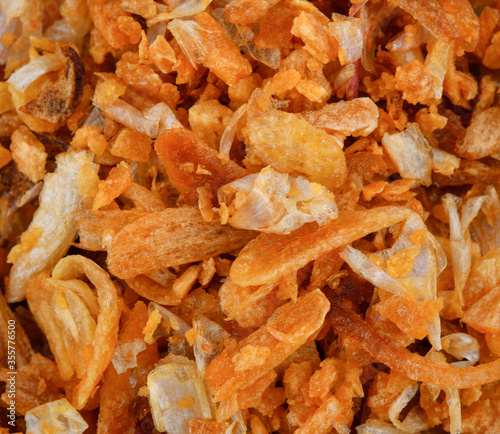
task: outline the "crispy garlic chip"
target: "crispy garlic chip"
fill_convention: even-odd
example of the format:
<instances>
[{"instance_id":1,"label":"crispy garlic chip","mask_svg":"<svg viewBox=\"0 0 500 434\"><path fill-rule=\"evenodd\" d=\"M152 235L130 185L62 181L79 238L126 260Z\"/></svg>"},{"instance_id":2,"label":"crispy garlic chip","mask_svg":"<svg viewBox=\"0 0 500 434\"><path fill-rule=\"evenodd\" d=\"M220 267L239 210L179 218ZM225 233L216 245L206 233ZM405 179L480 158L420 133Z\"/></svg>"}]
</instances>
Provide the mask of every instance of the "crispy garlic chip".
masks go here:
<instances>
[{"instance_id":1,"label":"crispy garlic chip","mask_svg":"<svg viewBox=\"0 0 500 434\"><path fill-rule=\"evenodd\" d=\"M39 406L29 411L25 416L26 422L26 432L31 433L44 432L49 425L52 433L57 434L70 431L75 434L81 434L85 432L89 426L82 417L68 401L65 397Z\"/></svg>"},{"instance_id":2,"label":"crispy garlic chip","mask_svg":"<svg viewBox=\"0 0 500 434\"><path fill-rule=\"evenodd\" d=\"M120 278L126 279L158 270L174 266L202 260L238 249L245 245L256 234L251 231L235 229L228 225L224 226L215 220L207 223L202 217L198 209L194 207L182 207L180 208L170 208L163 211L155 212L140 218L123 228L113 239L108 252L108 264L110 272Z\"/></svg>"},{"instance_id":3,"label":"crispy garlic chip","mask_svg":"<svg viewBox=\"0 0 500 434\"><path fill-rule=\"evenodd\" d=\"M84 209L84 199L80 190L79 181L79 176L85 177L83 182L92 184L92 175L96 177L96 165L92 163L92 155L84 151L61 153L57 158L57 167L54 173L47 175L39 198L40 204L27 231L22 236L21 243L14 247L9 254L8 261L13 263L5 296L8 302L17 302L23 300L25 296L25 285L31 277L42 271L51 269L66 253L77 234L76 212Z\"/></svg>"},{"instance_id":4,"label":"crispy garlic chip","mask_svg":"<svg viewBox=\"0 0 500 434\"><path fill-rule=\"evenodd\" d=\"M187 203L193 203L196 199L196 189L208 183L215 197L219 188L223 185L248 175L247 171L230 160L224 162L215 150L207 145L192 132L183 128L173 128L162 133L155 142L155 149L165 166L170 181L178 190Z\"/></svg>"},{"instance_id":5,"label":"crispy garlic chip","mask_svg":"<svg viewBox=\"0 0 500 434\"><path fill-rule=\"evenodd\" d=\"M346 210L339 212L338 218L320 228L314 223L308 224L288 235L270 234L263 233L246 245L234 262L230 272L231 279L240 286L251 286L260 285L274 281L283 276L299 269L317 257L343 245L347 244L378 230L388 227L401 221L408 217L412 213L406 208L390 206L358 211Z\"/></svg>"},{"instance_id":6,"label":"crispy garlic chip","mask_svg":"<svg viewBox=\"0 0 500 434\"><path fill-rule=\"evenodd\" d=\"M62 378L67 381L74 376L79 380L71 393L71 403L77 409L82 409L95 389L112 358L117 342L121 304L115 287L108 274L92 261L82 256L76 255L66 257L60 260L52 271L52 277L46 272L34 276L27 285L27 300L36 321L46 336L57 363ZM96 294L81 280L77 279L85 275L95 287Z\"/></svg>"},{"instance_id":7,"label":"crispy garlic chip","mask_svg":"<svg viewBox=\"0 0 500 434\"><path fill-rule=\"evenodd\" d=\"M298 349L316 331L321 327L330 304L320 290L315 290L302 297L298 298L296 302L290 302L276 310L267 323L236 345L228 348L215 358L208 367L205 376L207 383L214 395L216 401L220 401L235 392L249 386L279 364Z\"/></svg>"}]
</instances>

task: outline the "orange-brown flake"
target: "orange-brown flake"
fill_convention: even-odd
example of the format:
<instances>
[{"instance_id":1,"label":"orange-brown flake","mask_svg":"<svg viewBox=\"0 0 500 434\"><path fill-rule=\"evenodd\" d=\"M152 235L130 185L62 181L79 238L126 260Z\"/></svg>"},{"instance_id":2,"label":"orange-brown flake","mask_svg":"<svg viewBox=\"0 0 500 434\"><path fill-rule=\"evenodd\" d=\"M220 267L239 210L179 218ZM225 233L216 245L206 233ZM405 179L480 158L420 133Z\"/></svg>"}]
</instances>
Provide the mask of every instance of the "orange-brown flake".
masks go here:
<instances>
[{"instance_id":1,"label":"orange-brown flake","mask_svg":"<svg viewBox=\"0 0 500 434\"><path fill-rule=\"evenodd\" d=\"M43 179L45 172L45 167L47 156L44 146L29 129L22 125L18 130L14 131L12 135L12 142L10 148L10 153L19 170L23 173L33 182L37 182Z\"/></svg>"},{"instance_id":2,"label":"orange-brown flake","mask_svg":"<svg viewBox=\"0 0 500 434\"><path fill-rule=\"evenodd\" d=\"M169 180L178 190L182 195L185 202L195 204L198 194L196 189L207 183L211 186L213 197L217 197L217 192L220 187L225 184L247 175L247 171L231 161L223 163L215 150L204 143L192 132L183 128L176 128L162 132L155 143L155 149L166 168ZM211 175L193 173L184 166L181 166L185 163L201 164Z\"/></svg>"},{"instance_id":3,"label":"orange-brown flake","mask_svg":"<svg viewBox=\"0 0 500 434\"><path fill-rule=\"evenodd\" d=\"M152 149L152 139L146 135L128 128L123 128L118 134L113 141L109 150L111 154L126 159L139 162L147 162Z\"/></svg>"},{"instance_id":4,"label":"orange-brown flake","mask_svg":"<svg viewBox=\"0 0 500 434\"><path fill-rule=\"evenodd\" d=\"M277 309L274 315L270 321L248 337L237 344L223 351L209 366L206 373L206 380L216 399L219 400L230 395L236 391L249 386L284 360L306 341L310 335L320 328L323 322L324 316L328 310L329 304L325 297L318 289L304 296ZM268 348L269 354L267 358L257 366L249 366L245 369L237 369L237 362L248 345L262 345Z\"/></svg>"},{"instance_id":5,"label":"orange-brown flake","mask_svg":"<svg viewBox=\"0 0 500 434\"><path fill-rule=\"evenodd\" d=\"M135 44L139 43L141 36L141 25L132 18L131 14L123 9L119 0L93 0L89 2L89 11L97 29L111 47L116 48L122 47L130 43Z\"/></svg>"},{"instance_id":6,"label":"orange-brown flake","mask_svg":"<svg viewBox=\"0 0 500 434\"><path fill-rule=\"evenodd\" d=\"M180 208L170 208L163 211L155 212L145 216L124 227L113 239L108 251L108 266L111 273L121 278L128 278L165 268L202 260L240 248L255 236L253 232L235 229L230 226L223 226L215 220L210 223L204 221L198 209L193 207L182 207ZM131 267L130 258L134 259Z\"/></svg>"},{"instance_id":7,"label":"orange-brown flake","mask_svg":"<svg viewBox=\"0 0 500 434\"><path fill-rule=\"evenodd\" d=\"M408 216L408 211L402 208L394 207L382 207L360 211L341 211L338 218L330 223L318 229L317 224L308 224L288 235L262 234L248 244L241 252L233 264L230 274L234 282L244 286L264 284L305 266L309 261L342 245L347 244L360 238L367 234L399 222Z\"/></svg>"},{"instance_id":8,"label":"orange-brown flake","mask_svg":"<svg viewBox=\"0 0 500 434\"><path fill-rule=\"evenodd\" d=\"M124 162L122 162L111 170L108 176L105 180L99 182L99 189L94 200L93 209L97 210L111 203L115 199L129 188L132 182L130 169L129 165Z\"/></svg>"}]
</instances>

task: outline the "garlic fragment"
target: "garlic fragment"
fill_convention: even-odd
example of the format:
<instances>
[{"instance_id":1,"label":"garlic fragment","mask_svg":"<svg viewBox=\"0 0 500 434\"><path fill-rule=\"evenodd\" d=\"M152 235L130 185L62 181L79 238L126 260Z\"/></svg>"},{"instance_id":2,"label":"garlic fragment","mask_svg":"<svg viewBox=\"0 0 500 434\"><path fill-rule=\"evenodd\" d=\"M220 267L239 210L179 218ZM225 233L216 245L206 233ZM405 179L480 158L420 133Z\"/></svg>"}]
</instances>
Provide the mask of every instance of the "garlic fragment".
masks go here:
<instances>
[{"instance_id":1,"label":"garlic fragment","mask_svg":"<svg viewBox=\"0 0 500 434\"><path fill-rule=\"evenodd\" d=\"M322 185L307 180L301 176L297 178L278 172L268 165L259 173L246 176L223 186L218 193L220 203L228 207L229 217L228 222L234 227L274 233L287 234L299 228L304 224L315 221L321 226L338 217L338 210L332 193Z\"/></svg>"}]
</instances>

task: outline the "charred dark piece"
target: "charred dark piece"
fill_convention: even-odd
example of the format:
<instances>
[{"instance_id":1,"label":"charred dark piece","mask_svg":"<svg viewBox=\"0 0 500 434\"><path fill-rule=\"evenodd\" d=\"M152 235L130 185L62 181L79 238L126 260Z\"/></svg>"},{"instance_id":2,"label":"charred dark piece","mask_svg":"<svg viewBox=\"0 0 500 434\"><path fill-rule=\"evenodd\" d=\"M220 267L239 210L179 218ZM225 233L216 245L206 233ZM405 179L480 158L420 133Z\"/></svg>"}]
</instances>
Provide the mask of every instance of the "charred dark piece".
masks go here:
<instances>
[{"instance_id":1,"label":"charred dark piece","mask_svg":"<svg viewBox=\"0 0 500 434\"><path fill-rule=\"evenodd\" d=\"M23 106L19 108L19 110L30 115L52 123L60 123L66 121L73 113L80 101L82 94L85 76L85 70L83 65L77 52L69 46L61 46L60 49L67 62L65 68L59 72L58 79L54 82L47 81L38 96Z\"/></svg>"}]
</instances>

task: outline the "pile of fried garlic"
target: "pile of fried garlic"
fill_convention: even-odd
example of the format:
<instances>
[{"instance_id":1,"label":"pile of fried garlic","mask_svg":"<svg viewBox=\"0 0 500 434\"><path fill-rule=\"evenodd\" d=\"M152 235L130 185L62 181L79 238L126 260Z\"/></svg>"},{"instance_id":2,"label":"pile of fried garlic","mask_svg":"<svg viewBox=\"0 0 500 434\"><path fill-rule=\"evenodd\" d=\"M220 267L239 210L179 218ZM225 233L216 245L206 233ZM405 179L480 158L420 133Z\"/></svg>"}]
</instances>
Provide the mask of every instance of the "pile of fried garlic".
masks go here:
<instances>
[{"instance_id":1,"label":"pile of fried garlic","mask_svg":"<svg viewBox=\"0 0 500 434\"><path fill-rule=\"evenodd\" d=\"M500 157L500 2L493 0L0 0L0 280L0 385L0 432L61 433L288 434L499 433L500 429ZM9 377L16 369L15 423L9 423ZM8 348L15 344L15 364L7 361ZM14 344L9 326L15 324Z\"/></svg>"}]
</instances>

